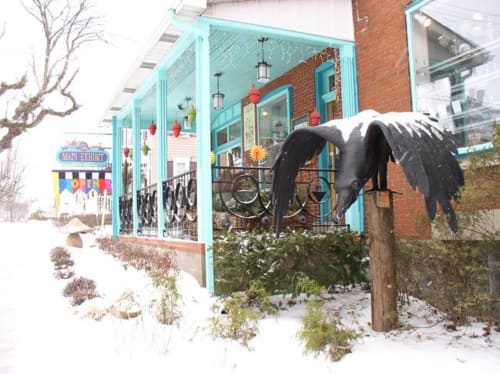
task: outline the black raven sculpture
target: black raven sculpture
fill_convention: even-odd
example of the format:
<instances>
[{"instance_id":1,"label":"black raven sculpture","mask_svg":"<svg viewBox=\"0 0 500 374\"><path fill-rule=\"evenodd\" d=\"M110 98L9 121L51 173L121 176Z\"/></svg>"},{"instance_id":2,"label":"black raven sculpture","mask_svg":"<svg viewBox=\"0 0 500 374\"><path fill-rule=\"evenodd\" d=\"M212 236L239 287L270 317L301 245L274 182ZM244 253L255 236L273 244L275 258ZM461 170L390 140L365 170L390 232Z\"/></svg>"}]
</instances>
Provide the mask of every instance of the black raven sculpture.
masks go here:
<instances>
[{"instance_id":1,"label":"black raven sculpture","mask_svg":"<svg viewBox=\"0 0 500 374\"><path fill-rule=\"evenodd\" d=\"M399 112L380 114L372 110L367 110L349 118L331 121L319 126L298 129L290 133L282 145L273 165L272 198L274 209L274 223L277 234L281 231L283 218L295 193L295 179L299 168L325 146L326 142L333 143L340 151L339 165L334 187L337 194L335 223L339 221L349 207L356 201L359 192L370 178L374 190L387 190L387 165L389 158L402 166L410 185L424 194L427 212L430 219L435 219L437 201L448 216L448 222L452 231L457 232L456 215L450 203L451 199L455 199L459 189L464 183L463 172L455 158L457 151L451 133L438 127L436 119L424 114L413 112Z\"/></svg>"}]
</instances>

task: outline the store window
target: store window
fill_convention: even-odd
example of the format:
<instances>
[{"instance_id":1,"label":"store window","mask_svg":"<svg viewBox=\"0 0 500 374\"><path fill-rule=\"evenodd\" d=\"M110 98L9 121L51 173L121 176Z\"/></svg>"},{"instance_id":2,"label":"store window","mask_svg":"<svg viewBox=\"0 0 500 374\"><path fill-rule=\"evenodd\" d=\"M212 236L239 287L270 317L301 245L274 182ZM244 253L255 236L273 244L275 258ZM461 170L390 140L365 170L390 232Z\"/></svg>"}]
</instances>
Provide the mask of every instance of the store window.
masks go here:
<instances>
[{"instance_id":1,"label":"store window","mask_svg":"<svg viewBox=\"0 0 500 374\"><path fill-rule=\"evenodd\" d=\"M219 129L215 133L215 152L217 156L217 166L241 166L242 162L241 141L241 121L238 117L238 120L231 121Z\"/></svg>"},{"instance_id":2,"label":"store window","mask_svg":"<svg viewBox=\"0 0 500 374\"><path fill-rule=\"evenodd\" d=\"M224 151L219 152L217 155L217 165L220 166L241 166L242 164L241 151L241 147L240 146L236 146L231 148Z\"/></svg>"},{"instance_id":3,"label":"store window","mask_svg":"<svg viewBox=\"0 0 500 374\"><path fill-rule=\"evenodd\" d=\"M216 132L216 135L217 147L223 146L225 144L241 138L241 124L239 121L233 123L228 126L221 129Z\"/></svg>"},{"instance_id":4,"label":"store window","mask_svg":"<svg viewBox=\"0 0 500 374\"><path fill-rule=\"evenodd\" d=\"M458 0L452 1L436 0L410 10L408 16L410 27L410 52L412 68L414 110L429 112L439 118L441 125L454 133L458 147L471 146L491 142L493 133L493 124L500 119L500 10L498 0Z\"/></svg>"},{"instance_id":5,"label":"store window","mask_svg":"<svg viewBox=\"0 0 500 374\"><path fill-rule=\"evenodd\" d=\"M257 121L258 129L257 133L258 137L258 143L266 149L267 157L266 155L265 166L270 166L274 160L279 150L281 144L285 139L289 132L290 115L289 106L289 89L281 89L275 94L270 95L268 99L263 100L258 104L257 109L258 116Z\"/></svg>"}]
</instances>

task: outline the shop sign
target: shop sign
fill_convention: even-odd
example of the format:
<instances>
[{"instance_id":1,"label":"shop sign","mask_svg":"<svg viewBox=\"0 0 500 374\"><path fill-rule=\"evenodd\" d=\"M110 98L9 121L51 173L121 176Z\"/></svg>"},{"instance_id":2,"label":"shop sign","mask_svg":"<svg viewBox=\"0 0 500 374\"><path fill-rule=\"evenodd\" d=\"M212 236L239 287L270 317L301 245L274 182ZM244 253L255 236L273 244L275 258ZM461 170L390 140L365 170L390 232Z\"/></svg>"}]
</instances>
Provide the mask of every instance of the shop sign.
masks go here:
<instances>
[{"instance_id":1,"label":"shop sign","mask_svg":"<svg viewBox=\"0 0 500 374\"><path fill-rule=\"evenodd\" d=\"M109 154L106 150L98 149L87 149L89 150L72 149L66 148L58 151L56 157L58 162L65 165L76 165L99 166L104 166L110 162L110 158Z\"/></svg>"}]
</instances>

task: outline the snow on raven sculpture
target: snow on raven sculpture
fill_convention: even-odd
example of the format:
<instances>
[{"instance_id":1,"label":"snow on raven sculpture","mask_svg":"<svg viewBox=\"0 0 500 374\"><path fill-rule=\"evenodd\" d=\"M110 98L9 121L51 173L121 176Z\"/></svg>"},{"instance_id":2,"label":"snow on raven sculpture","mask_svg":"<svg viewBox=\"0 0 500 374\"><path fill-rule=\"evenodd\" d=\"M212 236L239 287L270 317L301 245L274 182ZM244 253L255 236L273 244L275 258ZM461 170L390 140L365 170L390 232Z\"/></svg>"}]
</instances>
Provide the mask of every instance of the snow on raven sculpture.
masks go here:
<instances>
[{"instance_id":1,"label":"snow on raven sculpture","mask_svg":"<svg viewBox=\"0 0 500 374\"><path fill-rule=\"evenodd\" d=\"M367 110L349 118L330 121L320 126L297 129L290 133L282 145L273 165L272 198L274 209L274 222L277 234L281 231L283 218L295 193L295 180L299 168L325 146L326 142L333 143L340 151L339 165L334 186L337 196L334 221L338 222L347 210L356 200L360 191L370 178L373 190L387 190L387 165L389 158L401 165L411 186L424 194L427 213L431 220L435 218L437 201L448 216L448 224L452 231L457 232L456 215L450 202L464 183L463 172L455 158L457 151L451 133L438 127L436 119L424 114L413 112L397 112L381 114L372 110Z\"/></svg>"}]
</instances>

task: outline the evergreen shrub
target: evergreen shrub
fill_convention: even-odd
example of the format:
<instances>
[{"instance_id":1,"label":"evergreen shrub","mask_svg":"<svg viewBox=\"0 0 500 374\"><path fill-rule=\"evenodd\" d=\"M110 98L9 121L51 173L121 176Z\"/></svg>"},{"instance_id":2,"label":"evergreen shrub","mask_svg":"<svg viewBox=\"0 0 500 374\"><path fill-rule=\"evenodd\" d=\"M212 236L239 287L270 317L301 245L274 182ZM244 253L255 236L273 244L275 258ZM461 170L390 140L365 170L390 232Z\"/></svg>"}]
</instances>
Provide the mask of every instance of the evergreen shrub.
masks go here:
<instances>
[{"instance_id":1,"label":"evergreen shrub","mask_svg":"<svg viewBox=\"0 0 500 374\"><path fill-rule=\"evenodd\" d=\"M348 285L366 281L368 264L364 238L347 230L322 233L300 232L289 232L277 238L273 233L249 232L229 233L214 240L213 251L214 255L215 289L218 295L228 295L233 292L247 290L250 286L251 281L258 280L264 289L271 294L282 293L293 293L295 280L298 276L312 278L327 289L336 285Z\"/></svg>"},{"instance_id":2,"label":"evergreen shrub","mask_svg":"<svg viewBox=\"0 0 500 374\"><path fill-rule=\"evenodd\" d=\"M396 251L397 275L398 289L404 296L409 294L425 300L446 313L448 318L456 324L465 324L473 317L492 322L500 323L500 301L491 294L490 285L490 272L488 262L488 256L493 252L500 253L498 243L493 243L486 241L445 241L434 240L430 241L398 241Z\"/></svg>"}]
</instances>

